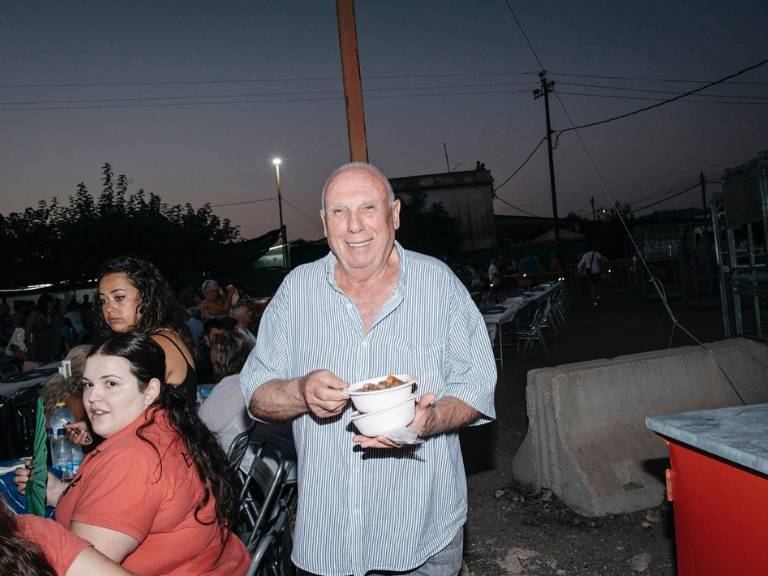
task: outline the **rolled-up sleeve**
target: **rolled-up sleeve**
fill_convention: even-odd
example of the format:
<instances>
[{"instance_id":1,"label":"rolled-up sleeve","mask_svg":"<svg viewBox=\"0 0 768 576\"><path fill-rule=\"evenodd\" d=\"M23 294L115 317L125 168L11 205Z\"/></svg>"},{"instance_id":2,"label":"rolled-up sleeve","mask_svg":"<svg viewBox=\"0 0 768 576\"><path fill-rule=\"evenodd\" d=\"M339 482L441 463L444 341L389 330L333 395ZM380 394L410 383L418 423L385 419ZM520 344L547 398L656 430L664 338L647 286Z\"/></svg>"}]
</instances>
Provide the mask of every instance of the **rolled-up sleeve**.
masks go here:
<instances>
[{"instance_id":1,"label":"rolled-up sleeve","mask_svg":"<svg viewBox=\"0 0 768 576\"><path fill-rule=\"evenodd\" d=\"M493 353L485 324L479 311L469 295L462 286L455 286L452 292L451 305L455 312L452 316L449 333L446 358L447 372L440 396L450 396L458 398L479 412L480 416L472 425L487 424L495 419L494 393L497 380L497 372Z\"/></svg>"},{"instance_id":2,"label":"rolled-up sleeve","mask_svg":"<svg viewBox=\"0 0 768 576\"><path fill-rule=\"evenodd\" d=\"M289 290L287 286L287 282L283 282L273 298L267 306L260 322L256 344L250 354L240 374L240 384L246 407L250 405L251 398L256 390L266 382L275 379L287 378L288 358L288 350L286 330L286 322Z\"/></svg>"}]
</instances>

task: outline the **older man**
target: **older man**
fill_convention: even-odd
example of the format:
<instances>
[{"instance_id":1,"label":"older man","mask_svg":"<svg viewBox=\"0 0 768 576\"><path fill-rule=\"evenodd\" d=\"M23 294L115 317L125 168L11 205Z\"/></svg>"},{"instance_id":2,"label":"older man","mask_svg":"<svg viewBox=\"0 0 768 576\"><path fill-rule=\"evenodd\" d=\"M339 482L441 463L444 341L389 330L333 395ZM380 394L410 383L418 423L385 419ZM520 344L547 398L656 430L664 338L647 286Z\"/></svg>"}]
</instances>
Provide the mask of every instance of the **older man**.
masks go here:
<instances>
[{"instance_id":1,"label":"older man","mask_svg":"<svg viewBox=\"0 0 768 576\"><path fill-rule=\"evenodd\" d=\"M331 251L326 257L290 272L263 315L255 348L241 374L242 391L253 417L269 420L292 420L299 465L299 499L293 560L300 569L322 575L361 575L392 571L423 575L457 575L461 567L463 531L467 509L465 476L457 431L462 426L489 422L495 415L493 400L496 372L486 328L466 289L447 266L433 258L409 251L394 241L401 210L387 179L370 164L352 163L335 170L324 187L321 216ZM354 434L350 421L353 410L348 403L347 383L391 373L415 374L420 398L412 428L425 442L402 446L384 436L370 438Z\"/></svg>"}]
</instances>

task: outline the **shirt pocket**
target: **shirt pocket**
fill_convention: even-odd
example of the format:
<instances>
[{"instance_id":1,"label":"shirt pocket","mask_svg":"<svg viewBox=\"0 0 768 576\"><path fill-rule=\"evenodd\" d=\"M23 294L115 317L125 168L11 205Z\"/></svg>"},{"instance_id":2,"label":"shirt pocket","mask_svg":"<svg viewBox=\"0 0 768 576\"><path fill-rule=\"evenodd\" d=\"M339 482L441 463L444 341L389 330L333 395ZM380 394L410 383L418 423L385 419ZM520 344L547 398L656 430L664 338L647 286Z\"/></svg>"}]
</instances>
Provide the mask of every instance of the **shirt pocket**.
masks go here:
<instances>
[{"instance_id":1,"label":"shirt pocket","mask_svg":"<svg viewBox=\"0 0 768 576\"><path fill-rule=\"evenodd\" d=\"M384 356L386 365L380 373L407 374L415 377L417 384L416 395L420 396L429 392L438 394L443 385L443 350L442 341L433 339L420 342L409 340L394 340L385 346L386 351Z\"/></svg>"}]
</instances>

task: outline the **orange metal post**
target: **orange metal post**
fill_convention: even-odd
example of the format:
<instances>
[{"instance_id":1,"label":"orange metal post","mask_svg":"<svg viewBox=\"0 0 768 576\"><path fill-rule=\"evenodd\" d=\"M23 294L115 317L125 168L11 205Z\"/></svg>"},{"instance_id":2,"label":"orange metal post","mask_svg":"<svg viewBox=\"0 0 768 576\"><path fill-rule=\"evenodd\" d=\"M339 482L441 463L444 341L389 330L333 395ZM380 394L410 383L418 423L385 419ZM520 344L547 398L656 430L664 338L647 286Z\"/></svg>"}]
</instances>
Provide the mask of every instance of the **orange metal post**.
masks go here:
<instances>
[{"instance_id":1,"label":"orange metal post","mask_svg":"<svg viewBox=\"0 0 768 576\"><path fill-rule=\"evenodd\" d=\"M368 162L368 155L361 80L360 75L354 7L354 0L336 0L338 26L346 107L346 111L350 156L351 161Z\"/></svg>"}]
</instances>

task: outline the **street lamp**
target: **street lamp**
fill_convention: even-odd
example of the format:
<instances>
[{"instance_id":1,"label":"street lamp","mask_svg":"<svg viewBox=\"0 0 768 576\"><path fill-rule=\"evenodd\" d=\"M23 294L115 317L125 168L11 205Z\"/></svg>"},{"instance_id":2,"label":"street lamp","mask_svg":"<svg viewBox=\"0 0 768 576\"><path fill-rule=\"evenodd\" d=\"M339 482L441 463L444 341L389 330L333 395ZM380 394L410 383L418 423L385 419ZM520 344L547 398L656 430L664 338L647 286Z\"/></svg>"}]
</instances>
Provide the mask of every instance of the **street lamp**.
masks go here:
<instances>
[{"instance_id":1,"label":"street lamp","mask_svg":"<svg viewBox=\"0 0 768 576\"><path fill-rule=\"evenodd\" d=\"M284 272L288 271L290 267L289 260L287 233L286 228L283 222L282 202L281 191L280 166L282 162L280 158L274 158L272 162L275 168L276 182L278 202L279 214L280 231L282 243L282 250L283 268Z\"/></svg>"}]
</instances>

